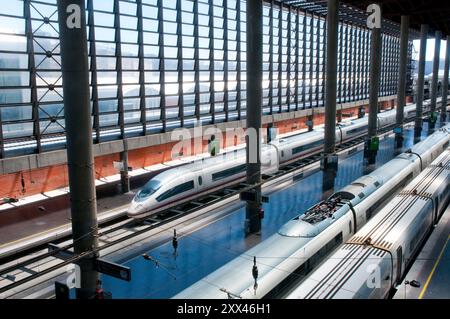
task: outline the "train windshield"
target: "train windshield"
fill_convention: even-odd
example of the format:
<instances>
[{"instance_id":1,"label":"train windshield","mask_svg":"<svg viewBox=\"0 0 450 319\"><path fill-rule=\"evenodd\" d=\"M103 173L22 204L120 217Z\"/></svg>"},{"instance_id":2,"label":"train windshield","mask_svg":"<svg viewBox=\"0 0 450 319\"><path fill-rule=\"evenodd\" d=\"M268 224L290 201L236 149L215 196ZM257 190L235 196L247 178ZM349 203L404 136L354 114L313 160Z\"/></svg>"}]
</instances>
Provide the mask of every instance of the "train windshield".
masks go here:
<instances>
[{"instance_id":1,"label":"train windshield","mask_svg":"<svg viewBox=\"0 0 450 319\"><path fill-rule=\"evenodd\" d=\"M161 187L161 182L158 180L151 179L139 192L138 192L135 198L136 201L142 201L146 199L153 194L158 191Z\"/></svg>"}]
</instances>

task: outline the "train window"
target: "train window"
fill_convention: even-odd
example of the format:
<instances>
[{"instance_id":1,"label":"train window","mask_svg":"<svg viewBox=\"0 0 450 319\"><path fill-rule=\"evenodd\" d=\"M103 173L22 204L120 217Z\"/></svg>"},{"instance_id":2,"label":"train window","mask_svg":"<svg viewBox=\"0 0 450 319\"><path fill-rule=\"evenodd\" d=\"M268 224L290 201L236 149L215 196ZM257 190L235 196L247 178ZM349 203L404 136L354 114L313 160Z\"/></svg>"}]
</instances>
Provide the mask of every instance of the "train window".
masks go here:
<instances>
[{"instance_id":1,"label":"train window","mask_svg":"<svg viewBox=\"0 0 450 319\"><path fill-rule=\"evenodd\" d=\"M136 201L139 202L143 201L156 192L160 189L162 184L159 180L151 179L137 194L135 198Z\"/></svg>"},{"instance_id":2,"label":"train window","mask_svg":"<svg viewBox=\"0 0 450 319\"><path fill-rule=\"evenodd\" d=\"M311 270L320 262L333 250L339 245L343 242L343 236L342 231L327 243L312 256L308 261L308 266L311 268L308 270Z\"/></svg>"},{"instance_id":3,"label":"train window","mask_svg":"<svg viewBox=\"0 0 450 319\"><path fill-rule=\"evenodd\" d=\"M203 181L201 176L198 177L198 182L199 186L201 186Z\"/></svg>"},{"instance_id":4,"label":"train window","mask_svg":"<svg viewBox=\"0 0 450 319\"><path fill-rule=\"evenodd\" d=\"M244 172L246 169L246 164L241 164L243 165L236 166L220 172L212 174L212 177L213 181L216 181L227 178L240 173Z\"/></svg>"},{"instance_id":5,"label":"train window","mask_svg":"<svg viewBox=\"0 0 450 319\"><path fill-rule=\"evenodd\" d=\"M363 194L365 193L359 193L358 196L360 199L363 199L365 195Z\"/></svg>"},{"instance_id":6,"label":"train window","mask_svg":"<svg viewBox=\"0 0 450 319\"><path fill-rule=\"evenodd\" d=\"M380 185L380 184L377 180L374 184L375 187L379 187Z\"/></svg>"},{"instance_id":7,"label":"train window","mask_svg":"<svg viewBox=\"0 0 450 319\"><path fill-rule=\"evenodd\" d=\"M281 151L281 156L284 157L285 155L284 151Z\"/></svg>"},{"instance_id":8,"label":"train window","mask_svg":"<svg viewBox=\"0 0 450 319\"><path fill-rule=\"evenodd\" d=\"M191 182L184 183L177 186L167 191L155 199L159 202L168 199L172 197L180 194L187 191L194 189L194 181L189 181Z\"/></svg>"},{"instance_id":9,"label":"train window","mask_svg":"<svg viewBox=\"0 0 450 319\"><path fill-rule=\"evenodd\" d=\"M371 219L373 214L371 213L373 213L373 209L371 208L369 208L366 212L366 221L367 221Z\"/></svg>"},{"instance_id":10,"label":"train window","mask_svg":"<svg viewBox=\"0 0 450 319\"><path fill-rule=\"evenodd\" d=\"M352 233L352 223L350 220L349 225L349 233Z\"/></svg>"},{"instance_id":11,"label":"train window","mask_svg":"<svg viewBox=\"0 0 450 319\"><path fill-rule=\"evenodd\" d=\"M352 134L360 132L367 130L367 126L363 126L363 127L358 128L347 131L347 134Z\"/></svg>"},{"instance_id":12,"label":"train window","mask_svg":"<svg viewBox=\"0 0 450 319\"><path fill-rule=\"evenodd\" d=\"M323 141L321 140L317 141L312 143L297 147L292 149L292 155L297 154L301 152L315 148L323 145Z\"/></svg>"},{"instance_id":13,"label":"train window","mask_svg":"<svg viewBox=\"0 0 450 319\"><path fill-rule=\"evenodd\" d=\"M280 292L285 292L292 287L292 285L297 283L305 277L327 256L337 247L343 242L343 235L341 231L340 233L333 238L323 246L318 251L302 264L292 273L288 276L269 292L269 293L263 297L267 299L272 299L279 296Z\"/></svg>"}]
</instances>

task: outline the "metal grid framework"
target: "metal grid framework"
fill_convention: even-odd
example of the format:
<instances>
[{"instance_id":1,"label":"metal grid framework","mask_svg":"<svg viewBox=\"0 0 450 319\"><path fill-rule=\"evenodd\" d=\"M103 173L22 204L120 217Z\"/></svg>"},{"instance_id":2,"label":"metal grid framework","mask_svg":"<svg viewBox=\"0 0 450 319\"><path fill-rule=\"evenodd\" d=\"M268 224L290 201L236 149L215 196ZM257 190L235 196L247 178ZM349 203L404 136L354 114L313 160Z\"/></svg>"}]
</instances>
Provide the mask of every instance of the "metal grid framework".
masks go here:
<instances>
[{"instance_id":1,"label":"metal grid framework","mask_svg":"<svg viewBox=\"0 0 450 319\"><path fill-rule=\"evenodd\" d=\"M340 2L339 11L339 18L344 21L366 27L368 15L365 10L368 5L374 3L374 1L363 1L359 0L351 1L346 0ZM275 0L284 5L312 12L321 16L325 16L327 13L327 0ZM382 18L382 32L390 35L399 36L400 32L400 24L388 19ZM411 28L410 33L412 37L419 37L419 32ZM405 12L405 5L400 9L396 10L396 16L399 16L398 12ZM359 5L358 7L355 5L363 3L363 6ZM384 8L387 4L382 3ZM397 0L389 2L396 2Z\"/></svg>"},{"instance_id":2,"label":"metal grid framework","mask_svg":"<svg viewBox=\"0 0 450 319\"><path fill-rule=\"evenodd\" d=\"M91 76L91 99L94 143L168 131L181 127L190 127L199 122L207 124L244 119L246 115L246 2L237 0L87 0L88 45ZM4 3L0 17L0 158L65 148L63 99L56 0L10 0ZM326 37L326 21L322 16L300 8L282 5L275 0L264 4L264 45L263 114L270 114L324 106L324 92ZM338 103L366 99L368 95L370 31L352 22L340 22ZM383 71L380 96L396 94L399 39L391 34L383 34Z\"/></svg>"}]
</instances>

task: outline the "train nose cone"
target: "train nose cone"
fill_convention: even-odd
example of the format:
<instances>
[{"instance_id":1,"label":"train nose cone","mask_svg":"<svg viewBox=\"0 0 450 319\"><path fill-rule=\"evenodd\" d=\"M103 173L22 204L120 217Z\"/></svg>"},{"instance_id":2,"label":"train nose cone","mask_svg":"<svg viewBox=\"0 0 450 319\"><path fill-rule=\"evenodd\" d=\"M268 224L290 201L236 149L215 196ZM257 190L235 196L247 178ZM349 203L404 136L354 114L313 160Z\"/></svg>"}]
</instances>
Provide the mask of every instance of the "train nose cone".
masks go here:
<instances>
[{"instance_id":1,"label":"train nose cone","mask_svg":"<svg viewBox=\"0 0 450 319\"><path fill-rule=\"evenodd\" d=\"M135 204L137 203L132 203L129 207L127 211L127 215L131 217L135 216L141 213L143 208L143 206L141 205Z\"/></svg>"}]
</instances>

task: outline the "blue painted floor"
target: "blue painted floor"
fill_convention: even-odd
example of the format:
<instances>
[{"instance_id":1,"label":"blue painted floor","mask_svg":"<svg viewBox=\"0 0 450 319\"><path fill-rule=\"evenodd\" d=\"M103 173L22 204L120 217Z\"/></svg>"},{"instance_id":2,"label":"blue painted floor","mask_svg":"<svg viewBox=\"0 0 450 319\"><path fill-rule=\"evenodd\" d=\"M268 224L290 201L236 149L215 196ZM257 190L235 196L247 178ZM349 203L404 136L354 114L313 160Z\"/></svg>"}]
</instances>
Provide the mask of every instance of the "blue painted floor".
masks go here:
<instances>
[{"instance_id":1,"label":"blue painted floor","mask_svg":"<svg viewBox=\"0 0 450 319\"><path fill-rule=\"evenodd\" d=\"M145 252L159 261L160 265L156 267L154 263L144 260L141 256L122 262L132 268L132 282L125 282L106 276L102 278L104 290L112 293L114 299L169 298L186 288L274 233L286 222L322 199L322 172L319 171L280 191L270 194L270 203L264 205L265 215L262 224L262 232L260 236L254 235L246 238L244 234L245 208L241 208L234 213L195 232L185 237L180 238L177 255L175 257L171 242L150 251ZM363 152L358 152L340 162L336 180L335 190L342 188L363 174ZM394 136L380 140L380 149L377 159L376 168L392 159L395 155ZM405 149L413 145L413 129L405 129ZM424 123L422 138L428 135L427 123Z\"/></svg>"}]
</instances>

